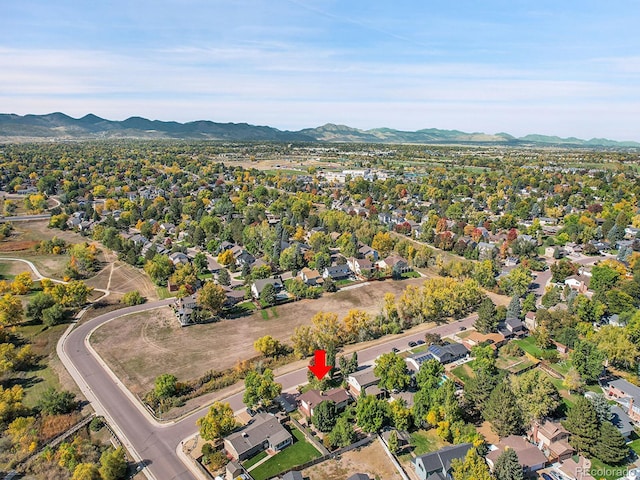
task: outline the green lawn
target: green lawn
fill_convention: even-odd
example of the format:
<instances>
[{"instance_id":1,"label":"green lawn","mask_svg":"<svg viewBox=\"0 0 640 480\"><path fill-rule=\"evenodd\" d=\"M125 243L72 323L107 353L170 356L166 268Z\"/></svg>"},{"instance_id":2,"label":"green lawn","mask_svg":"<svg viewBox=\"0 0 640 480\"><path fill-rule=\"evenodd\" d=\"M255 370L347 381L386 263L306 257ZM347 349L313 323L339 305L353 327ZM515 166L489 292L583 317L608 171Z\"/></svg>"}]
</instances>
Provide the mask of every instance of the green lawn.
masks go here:
<instances>
[{"instance_id":1,"label":"green lawn","mask_svg":"<svg viewBox=\"0 0 640 480\"><path fill-rule=\"evenodd\" d=\"M401 276L402 279L416 278L420 278L421 276L418 272L414 271L410 271L410 272L403 273Z\"/></svg>"},{"instance_id":2,"label":"green lawn","mask_svg":"<svg viewBox=\"0 0 640 480\"><path fill-rule=\"evenodd\" d=\"M157 286L156 289L157 294L159 299L164 299L172 297L173 295L168 289L167 287L163 287Z\"/></svg>"},{"instance_id":3,"label":"green lawn","mask_svg":"<svg viewBox=\"0 0 640 480\"><path fill-rule=\"evenodd\" d=\"M295 436L293 445L287 447L255 469L251 471L251 476L256 480L267 480L277 475L281 472L312 460L321 456L314 446L306 441L303 434L297 429L293 428L291 433Z\"/></svg>"},{"instance_id":4,"label":"green lawn","mask_svg":"<svg viewBox=\"0 0 640 480\"><path fill-rule=\"evenodd\" d=\"M531 336L526 338L515 341L524 351L537 358L541 358L543 350L536 345L534 337Z\"/></svg>"},{"instance_id":5,"label":"green lawn","mask_svg":"<svg viewBox=\"0 0 640 480\"><path fill-rule=\"evenodd\" d=\"M595 478L599 480L603 479L608 480L616 480L625 477L627 471L627 467L621 466L611 466L606 464L595 458L591 458L592 465L591 466L591 473Z\"/></svg>"},{"instance_id":6,"label":"green lawn","mask_svg":"<svg viewBox=\"0 0 640 480\"><path fill-rule=\"evenodd\" d=\"M429 430L419 430L410 434L411 440L411 444L414 448L413 455L420 455L438 450L448 444L438 436L435 429Z\"/></svg>"},{"instance_id":7,"label":"green lawn","mask_svg":"<svg viewBox=\"0 0 640 480\"><path fill-rule=\"evenodd\" d=\"M473 377L475 376L469 364L465 362L465 364L459 366L451 370L451 373L461 380L461 381L465 383Z\"/></svg>"},{"instance_id":8,"label":"green lawn","mask_svg":"<svg viewBox=\"0 0 640 480\"><path fill-rule=\"evenodd\" d=\"M246 461L241 464L248 470L254 465L264 458L268 456L267 455L266 451L263 451Z\"/></svg>"},{"instance_id":9,"label":"green lawn","mask_svg":"<svg viewBox=\"0 0 640 480\"><path fill-rule=\"evenodd\" d=\"M553 363L549 364L549 367L563 376L566 376L572 365L570 360L566 359L554 364Z\"/></svg>"}]
</instances>

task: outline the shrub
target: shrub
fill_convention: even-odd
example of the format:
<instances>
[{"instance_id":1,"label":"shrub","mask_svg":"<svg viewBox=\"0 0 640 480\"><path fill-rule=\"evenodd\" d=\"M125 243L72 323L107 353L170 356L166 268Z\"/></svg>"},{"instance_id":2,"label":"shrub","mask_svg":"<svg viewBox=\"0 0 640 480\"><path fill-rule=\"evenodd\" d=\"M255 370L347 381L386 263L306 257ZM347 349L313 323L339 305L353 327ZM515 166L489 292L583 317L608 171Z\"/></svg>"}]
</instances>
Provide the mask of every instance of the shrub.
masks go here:
<instances>
[{"instance_id":1,"label":"shrub","mask_svg":"<svg viewBox=\"0 0 640 480\"><path fill-rule=\"evenodd\" d=\"M132 306L139 305L145 303L146 298L141 295L139 291L136 290L125 293L123 297L122 302L128 306Z\"/></svg>"}]
</instances>

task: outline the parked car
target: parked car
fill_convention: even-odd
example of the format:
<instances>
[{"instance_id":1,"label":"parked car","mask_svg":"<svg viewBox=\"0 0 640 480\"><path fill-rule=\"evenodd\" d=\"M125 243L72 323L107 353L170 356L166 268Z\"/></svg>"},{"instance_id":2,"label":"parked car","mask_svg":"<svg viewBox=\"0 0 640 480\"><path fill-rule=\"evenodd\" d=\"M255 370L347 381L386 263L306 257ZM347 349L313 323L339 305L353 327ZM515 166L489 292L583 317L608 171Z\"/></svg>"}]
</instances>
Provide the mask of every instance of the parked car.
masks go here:
<instances>
[{"instance_id":1,"label":"parked car","mask_svg":"<svg viewBox=\"0 0 640 480\"><path fill-rule=\"evenodd\" d=\"M410 341L408 344L409 347L416 347L417 345L418 344L414 341Z\"/></svg>"},{"instance_id":2,"label":"parked car","mask_svg":"<svg viewBox=\"0 0 640 480\"><path fill-rule=\"evenodd\" d=\"M545 480L553 480L553 479L550 475L546 473L542 473L541 476L542 479Z\"/></svg>"},{"instance_id":3,"label":"parked car","mask_svg":"<svg viewBox=\"0 0 640 480\"><path fill-rule=\"evenodd\" d=\"M467 329L467 328L466 326L462 326L458 329L461 331L463 331Z\"/></svg>"},{"instance_id":4,"label":"parked car","mask_svg":"<svg viewBox=\"0 0 640 480\"><path fill-rule=\"evenodd\" d=\"M398 348L394 347L392 349L393 354L394 353L398 353L400 350Z\"/></svg>"},{"instance_id":5,"label":"parked car","mask_svg":"<svg viewBox=\"0 0 640 480\"><path fill-rule=\"evenodd\" d=\"M256 415L257 413L257 412L249 408L247 408L246 411L247 414L252 417Z\"/></svg>"},{"instance_id":6,"label":"parked car","mask_svg":"<svg viewBox=\"0 0 640 480\"><path fill-rule=\"evenodd\" d=\"M421 345L425 344L425 341L423 340L417 340L416 343L417 345Z\"/></svg>"}]
</instances>

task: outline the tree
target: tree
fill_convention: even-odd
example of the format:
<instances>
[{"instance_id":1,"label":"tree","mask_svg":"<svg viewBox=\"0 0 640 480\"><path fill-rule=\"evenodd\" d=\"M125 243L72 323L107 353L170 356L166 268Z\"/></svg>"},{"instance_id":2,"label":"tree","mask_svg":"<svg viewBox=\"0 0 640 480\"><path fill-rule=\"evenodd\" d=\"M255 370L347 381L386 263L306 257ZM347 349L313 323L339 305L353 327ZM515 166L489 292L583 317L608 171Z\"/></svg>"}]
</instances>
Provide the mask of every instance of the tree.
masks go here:
<instances>
[{"instance_id":1,"label":"tree","mask_svg":"<svg viewBox=\"0 0 640 480\"><path fill-rule=\"evenodd\" d=\"M406 405L406 402L402 399L397 399L389 403L389 411L392 423L398 430L405 431L409 429L413 423L413 419L411 411Z\"/></svg>"},{"instance_id":2,"label":"tree","mask_svg":"<svg viewBox=\"0 0 640 480\"><path fill-rule=\"evenodd\" d=\"M23 272L17 275L16 275L10 287L13 294L16 295L24 295L30 292L33 287L33 280L31 279L31 275L27 272Z\"/></svg>"},{"instance_id":3,"label":"tree","mask_svg":"<svg viewBox=\"0 0 640 480\"><path fill-rule=\"evenodd\" d=\"M276 301L276 290L274 285L270 283L265 285L260 293L260 299L265 305L270 306L275 305Z\"/></svg>"},{"instance_id":4,"label":"tree","mask_svg":"<svg viewBox=\"0 0 640 480\"><path fill-rule=\"evenodd\" d=\"M168 398L174 396L177 392L177 379L174 375L170 374L162 374L155 378L154 395L159 399L163 399Z\"/></svg>"},{"instance_id":5,"label":"tree","mask_svg":"<svg viewBox=\"0 0 640 480\"><path fill-rule=\"evenodd\" d=\"M77 404L74 393L67 391L57 391L54 387L50 387L42 393L39 402L39 407L41 411L49 415L57 415L70 413L72 411L76 408Z\"/></svg>"},{"instance_id":6,"label":"tree","mask_svg":"<svg viewBox=\"0 0 640 480\"><path fill-rule=\"evenodd\" d=\"M519 266L500 279L499 286L502 291L508 295L516 295L522 298L526 293L532 280L532 276L530 270L521 266Z\"/></svg>"},{"instance_id":7,"label":"tree","mask_svg":"<svg viewBox=\"0 0 640 480\"><path fill-rule=\"evenodd\" d=\"M492 480L492 476L486 463L482 457L477 452L475 448L470 448L463 460L455 458L451 461L452 471L452 476L453 480Z\"/></svg>"},{"instance_id":8,"label":"tree","mask_svg":"<svg viewBox=\"0 0 640 480\"><path fill-rule=\"evenodd\" d=\"M610 422L612 418L611 406L604 395L600 394L594 394L587 397L591 403L596 413L598 420L601 424L605 422Z\"/></svg>"},{"instance_id":9,"label":"tree","mask_svg":"<svg viewBox=\"0 0 640 480\"><path fill-rule=\"evenodd\" d=\"M601 264L593 266L591 270L592 275L589 284L589 288L597 293L600 292L605 292L615 287L624 271L621 271L603 262Z\"/></svg>"},{"instance_id":10,"label":"tree","mask_svg":"<svg viewBox=\"0 0 640 480\"><path fill-rule=\"evenodd\" d=\"M520 299L517 295L514 295L511 300L508 306L507 311L507 318L520 318L521 314L521 310Z\"/></svg>"},{"instance_id":11,"label":"tree","mask_svg":"<svg viewBox=\"0 0 640 480\"><path fill-rule=\"evenodd\" d=\"M483 369L479 369L475 375L467 380L464 385L464 397L465 401L471 408L474 413L479 414L484 411L486 404L490 397L491 393L502 380L501 376Z\"/></svg>"},{"instance_id":12,"label":"tree","mask_svg":"<svg viewBox=\"0 0 640 480\"><path fill-rule=\"evenodd\" d=\"M337 411L335 402L326 400L319 403L314 409L312 420L313 425L322 432L330 432L334 427L337 420Z\"/></svg>"},{"instance_id":13,"label":"tree","mask_svg":"<svg viewBox=\"0 0 640 480\"><path fill-rule=\"evenodd\" d=\"M52 296L43 292L37 292L32 298L27 307L26 311L27 317L35 321L42 321L42 312L46 309L51 307L56 303Z\"/></svg>"},{"instance_id":14,"label":"tree","mask_svg":"<svg viewBox=\"0 0 640 480\"><path fill-rule=\"evenodd\" d=\"M19 417L9 424L5 433L11 438L12 442L21 452L30 453L36 450L38 437L37 436L37 430L35 426L36 419L30 415L29 417Z\"/></svg>"},{"instance_id":15,"label":"tree","mask_svg":"<svg viewBox=\"0 0 640 480\"><path fill-rule=\"evenodd\" d=\"M138 290L134 290L124 294L123 299L123 303L128 306L132 306L139 305L145 303L146 299L142 296Z\"/></svg>"},{"instance_id":16,"label":"tree","mask_svg":"<svg viewBox=\"0 0 640 480\"><path fill-rule=\"evenodd\" d=\"M487 296L481 303L478 312L478 319L475 321L474 326L480 333L485 333L496 332L498 328L498 320L496 316L496 307L492 300Z\"/></svg>"},{"instance_id":17,"label":"tree","mask_svg":"<svg viewBox=\"0 0 640 480\"><path fill-rule=\"evenodd\" d=\"M235 265L235 260L234 255L230 248L228 249L218 255L217 260L220 264L226 267L228 267L232 265Z\"/></svg>"},{"instance_id":18,"label":"tree","mask_svg":"<svg viewBox=\"0 0 640 480\"><path fill-rule=\"evenodd\" d=\"M563 384L567 389L569 393L583 391L584 383L580 374L575 367L572 366L568 371L563 381Z\"/></svg>"},{"instance_id":19,"label":"tree","mask_svg":"<svg viewBox=\"0 0 640 480\"><path fill-rule=\"evenodd\" d=\"M125 478L127 469L127 462L124 451L122 447L118 447L117 449L109 449L103 452L100 458L100 469L99 469L102 480L120 480Z\"/></svg>"},{"instance_id":20,"label":"tree","mask_svg":"<svg viewBox=\"0 0 640 480\"><path fill-rule=\"evenodd\" d=\"M197 424L199 427L200 436L205 440L210 441L214 441L227 435L233 431L237 425L233 411L229 403L224 403L216 401L211 406L205 416L198 419Z\"/></svg>"},{"instance_id":21,"label":"tree","mask_svg":"<svg viewBox=\"0 0 640 480\"><path fill-rule=\"evenodd\" d=\"M393 239L389 232L379 232L373 237L372 244L372 248L378 251L381 257L385 257L389 255L393 247Z\"/></svg>"},{"instance_id":22,"label":"tree","mask_svg":"<svg viewBox=\"0 0 640 480\"><path fill-rule=\"evenodd\" d=\"M74 468L71 480L102 480L100 472L98 468L95 464L89 463L80 463Z\"/></svg>"},{"instance_id":23,"label":"tree","mask_svg":"<svg viewBox=\"0 0 640 480\"><path fill-rule=\"evenodd\" d=\"M634 369L640 356L640 348L630 339L626 329L617 327L612 325L607 325L603 327L594 335L593 339L596 344L598 349L602 352L610 363L626 368Z\"/></svg>"},{"instance_id":24,"label":"tree","mask_svg":"<svg viewBox=\"0 0 640 480\"><path fill-rule=\"evenodd\" d=\"M567 418L562 424L571 434L569 442L580 453L593 454L597 442L599 438L599 424L596 412L592 405L587 398L581 396L577 398L574 404L568 411Z\"/></svg>"},{"instance_id":25,"label":"tree","mask_svg":"<svg viewBox=\"0 0 640 480\"><path fill-rule=\"evenodd\" d=\"M174 269L174 265L170 259L163 255L156 254L152 259L147 261L144 266L145 271L156 285L166 285L168 279Z\"/></svg>"},{"instance_id":26,"label":"tree","mask_svg":"<svg viewBox=\"0 0 640 480\"><path fill-rule=\"evenodd\" d=\"M602 372L605 357L603 353L592 343L585 340L577 343L574 347L574 351L570 353L570 359L574 368L575 368L585 382L589 384L596 382Z\"/></svg>"},{"instance_id":27,"label":"tree","mask_svg":"<svg viewBox=\"0 0 640 480\"><path fill-rule=\"evenodd\" d=\"M208 263L207 258L205 254L201 252L197 252L193 259L193 263L196 268L198 272L198 273L203 274L208 272Z\"/></svg>"},{"instance_id":28,"label":"tree","mask_svg":"<svg viewBox=\"0 0 640 480\"><path fill-rule=\"evenodd\" d=\"M277 356L282 349L282 344L271 336L267 335L260 338L254 342L254 349L260 353L265 356L272 357Z\"/></svg>"},{"instance_id":29,"label":"tree","mask_svg":"<svg viewBox=\"0 0 640 480\"><path fill-rule=\"evenodd\" d=\"M520 465L518 457L514 449L505 449L497 459L494 468L494 474L497 480L524 480L524 474L523 467Z\"/></svg>"},{"instance_id":30,"label":"tree","mask_svg":"<svg viewBox=\"0 0 640 480\"><path fill-rule=\"evenodd\" d=\"M496 367L496 363L495 352L490 345L474 345L471 350L471 355L474 359L470 367L476 372L484 371L495 375Z\"/></svg>"},{"instance_id":31,"label":"tree","mask_svg":"<svg viewBox=\"0 0 640 480\"><path fill-rule=\"evenodd\" d=\"M604 421L601 425L598 440L592 453L597 458L609 465L617 465L622 463L628 457L629 451L626 441L617 428L610 421Z\"/></svg>"},{"instance_id":32,"label":"tree","mask_svg":"<svg viewBox=\"0 0 640 480\"><path fill-rule=\"evenodd\" d=\"M482 413L483 418L491 423L493 431L501 437L503 437L520 432L522 429L522 419L521 410L516 397L507 382L502 382L494 389L489 398Z\"/></svg>"},{"instance_id":33,"label":"tree","mask_svg":"<svg viewBox=\"0 0 640 480\"><path fill-rule=\"evenodd\" d=\"M388 403L383 400L378 400L375 396L369 395L359 399L356 406L356 420L358 425L367 433L374 433L379 431L388 420L389 414L389 410Z\"/></svg>"},{"instance_id":34,"label":"tree","mask_svg":"<svg viewBox=\"0 0 640 480\"><path fill-rule=\"evenodd\" d=\"M0 299L0 325L7 325L20 323L22 321L23 311L22 303L20 299L10 294L4 294Z\"/></svg>"},{"instance_id":35,"label":"tree","mask_svg":"<svg viewBox=\"0 0 640 480\"><path fill-rule=\"evenodd\" d=\"M444 373L444 366L438 361L434 359L430 359L420 365L420 367L415 377L416 382L419 388L429 390L436 389L442 381L442 377Z\"/></svg>"},{"instance_id":36,"label":"tree","mask_svg":"<svg viewBox=\"0 0 640 480\"><path fill-rule=\"evenodd\" d=\"M245 391L243 397L243 402L247 407L252 408L259 405L265 406L269 406L273 401L282 391L282 385L275 382L272 370L266 369L262 374L254 370L249 372L245 378Z\"/></svg>"},{"instance_id":37,"label":"tree","mask_svg":"<svg viewBox=\"0 0 640 480\"><path fill-rule=\"evenodd\" d=\"M198 292L197 297L197 301L200 306L208 311L214 316L220 313L226 301L226 294L223 288L211 281L207 281Z\"/></svg>"},{"instance_id":38,"label":"tree","mask_svg":"<svg viewBox=\"0 0 640 480\"><path fill-rule=\"evenodd\" d=\"M229 286L231 282L231 280L229 272L227 269L221 269L218 274L218 283L221 285L225 286Z\"/></svg>"},{"instance_id":39,"label":"tree","mask_svg":"<svg viewBox=\"0 0 640 480\"><path fill-rule=\"evenodd\" d=\"M547 416L558 408L561 402L560 396L557 389L553 384L547 375L537 369L533 369L521 375L511 377L511 387L521 411L526 424L528 424L532 421L538 421Z\"/></svg>"},{"instance_id":40,"label":"tree","mask_svg":"<svg viewBox=\"0 0 640 480\"><path fill-rule=\"evenodd\" d=\"M399 448L399 444L397 432L398 431L394 430L389 434L388 441L388 446L391 453L396 454Z\"/></svg>"},{"instance_id":41,"label":"tree","mask_svg":"<svg viewBox=\"0 0 640 480\"><path fill-rule=\"evenodd\" d=\"M42 321L45 326L50 327L60 324L64 321L65 317L65 312L63 308L58 304L56 304L42 311Z\"/></svg>"},{"instance_id":42,"label":"tree","mask_svg":"<svg viewBox=\"0 0 640 480\"><path fill-rule=\"evenodd\" d=\"M403 390L407 388L410 382L411 378L408 372L407 365L403 358L393 352L383 354L375 360L374 374L380 378L379 387L385 390Z\"/></svg>"},{"instance_id":43,"label":"tree","mask_svg":"<svg viewBox=\"0 0 640 480\"><path fill-rule=\"evenodd\" d=\"M328 436L329 442L332 446L339 447L346 447L355 441L356 435L351 420L345 415L338 417L335 425Z\"/></svg>"},{"instance_id":44,"label":"tree","mask_svg":"<svg viewBox=\"0 0 640 480\"><path fill-rule=\"evenodd\" d=\"M560 283L564 281L567 277L574 275L578 272L578 267L574 263L567 259L563 259L556 262L552 265L550 269L552 273L552 281L556 283Z\"/></svg>"}]
</instances>

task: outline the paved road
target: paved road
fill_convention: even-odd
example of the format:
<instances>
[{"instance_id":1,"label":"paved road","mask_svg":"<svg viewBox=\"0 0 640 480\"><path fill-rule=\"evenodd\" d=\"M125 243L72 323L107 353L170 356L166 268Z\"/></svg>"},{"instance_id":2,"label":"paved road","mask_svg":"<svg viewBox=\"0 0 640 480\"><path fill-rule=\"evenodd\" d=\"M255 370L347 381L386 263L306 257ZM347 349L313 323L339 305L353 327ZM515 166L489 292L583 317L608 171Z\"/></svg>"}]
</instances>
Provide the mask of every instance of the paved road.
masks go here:
<instances>
[{"instance_id":1,"label":"paved road","mask_svg":"<svg viewBox=\"0 0 640 480\"><path fill-rule=\"evenodd\" d=\"M107 322L126 314L139 312L170 304L172 300L168 299L106 313L79 326L63 337L58 345L58 353L64 364L96 411L107 418L136 460L144 462L148 478L158 480L188 480L200 478L181 461L176 452L181 441L196 432L196 420L207 412L208 406L204 406L190 415L175 423L161 424L152 420L141 411L141 407L124 390L124 386L111 375L102 361L93 354L87 340L93 330ZM394 336L383 344L358 351L358 357L361 364L372 363L378 355L388 352L393 348L406 349L408 342L423 339L425 331L402 337ZM281 383L285 392L307 381L306 367L278 377L277 381ZM430 332L446 336L459 331L462 326L469 327L477 318L475 314L460 321L434 328ZM225 399L235 411L243 409L241 392Z\"/></svg>"},{"instance_id":2,"label":"paved road","mask_svg":"<svg viewBox=\"0 0 640 480\"><path fill-rule=\"evenodd\" d=\"M0 216L0 223L10 222L31 221L36 221L47 220L51 218L51 214L46 213L48 214L27 215L11 216L7 217L3 216Z\"/></svg>"}]
</instances>

